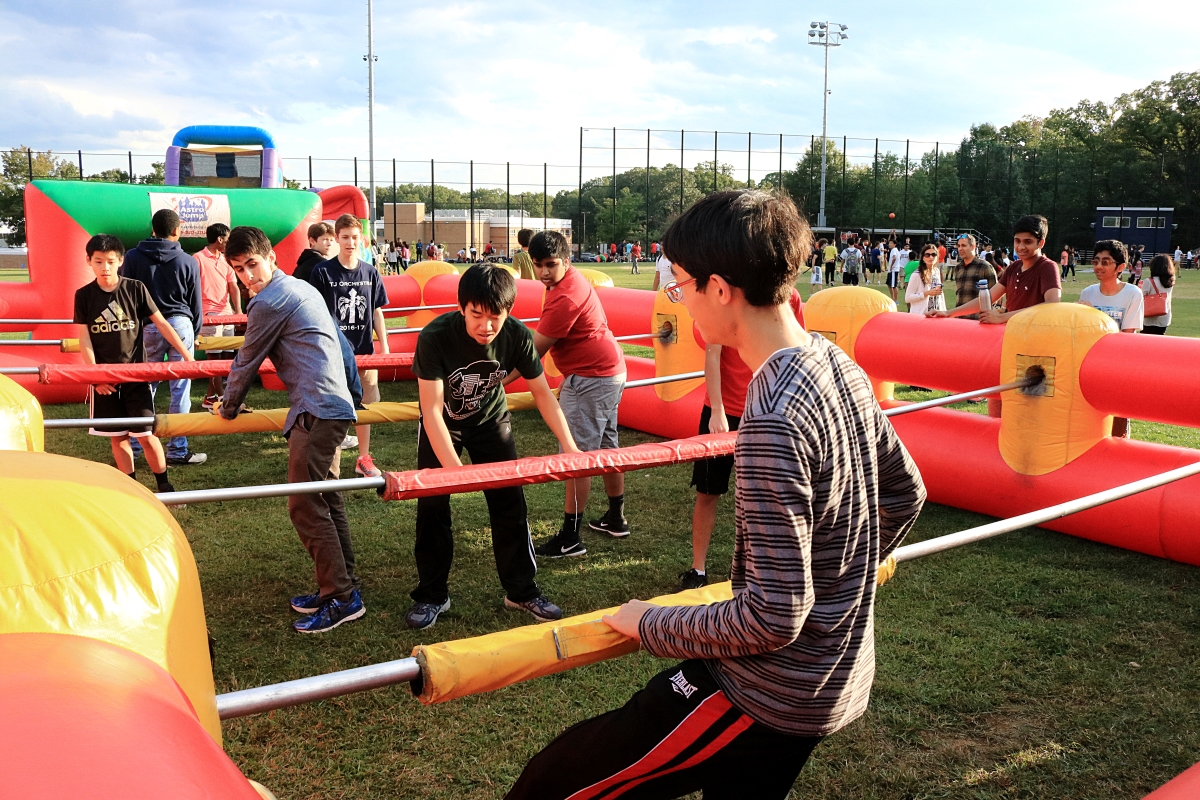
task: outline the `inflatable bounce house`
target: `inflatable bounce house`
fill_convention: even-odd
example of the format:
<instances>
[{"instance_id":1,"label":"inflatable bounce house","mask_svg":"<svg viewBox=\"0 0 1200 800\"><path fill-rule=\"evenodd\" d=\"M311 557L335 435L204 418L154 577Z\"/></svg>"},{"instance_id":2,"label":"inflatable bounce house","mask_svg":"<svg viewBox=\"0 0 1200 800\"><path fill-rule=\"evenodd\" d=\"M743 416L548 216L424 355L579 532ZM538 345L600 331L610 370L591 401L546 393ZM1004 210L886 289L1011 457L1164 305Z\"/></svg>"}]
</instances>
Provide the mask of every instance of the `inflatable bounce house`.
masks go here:
<instances>
[{"instance_id":1,"label":"inflatable bounce house","mask_svg":"<svg viewBox=\"0 0 1200 800\"><path fill-rule=\"evenodd\" d=\"M6 525L0 533L0 672L0 707L30 711L0 714L0 740L9 759L26 766L5 778L24 796L123 796L135 778L159 796L269 796L241 775L222 752L196 567L183 532L156 497L107 466L43 453L41 403L79 402L87 389L78 355L47 345L0 350L2 367L37 367L39 374L0 378L0 455ZM1069 302L1028 308L1002 326L904 315L882 292L843 286L818 293L799 312L806 329L839 345L867 374L884 409L903 405L892 397L896 382L960 393L1034 377L1037 383L1003 392L999 417L940 408L895 417L894 426L920 469L932 502L1008 518L1200 461L1200 451L1111 437L1114 415L1200 428L1200 394L1195 371L1159 369L1154 364L1200 364L1200 339L1120 335L1107 315ZM312 192L281 189L274 143L262 131L204 127L181 130L168 154L168 187L35 180L26 190L30 284L10 284L0 298L0 318L70 318L74 291L92 279L82 254L89 235L115 233L130 247L150 234L150 216L156 208L179 208L185 221L184 249L198 250L206 224L255 225L267 232L287 272L305 245L308 224L347 212L367 216L365 198L355 186ZM653 358L628 357L629 386L619 407L620 424L673 440L694 436L703 398L704 341L684 306L651 291L615 288L597 273L593 282L616 336L653 346ZM1051 522L1045 528L1200 567L1200 477L1191 477ZM420 261L402 275L384 277L391 305L407 324L388 333L397 365L380 377L407 380L418 328L456 304L458 271L450 264ZM208 414L159 416L158 435L211 435L277 428L281 414L257 413L228 422ZM598 659L567 634L565 620L555 629L532 626L551 666L517 668L526 678ZM241 150L193 150L193 141L228 148L257 143L261 168L254 188L219 182L242 179ZM540 282L519 280L514 316L531 321L540 315L546 291ZM4 328L31 331L34 339L69 338L73 326L47 322ZM426 684L417 688L427 703L472 693ZM373 421L415 418L417 410L372 406ZM117 756L126 732L137 728L142 746ZM418 654L428 666L450 651L435 645ZM483 659L478 683L491 685L495 664ZM63 770L66 759L88 758L88 769ZM511 384L511 405L520 408L522 381ZM709 602L722 591L709 586L710 594L676 602ZM683 375L691 377L645 386L636 382ZM64 774L86 775L88 786L75 786ZM629 643L612 641L603 646L623 653ZM1156 797L1181 796L1168 785ZM1190 772L1177 785L1195 785ZM548 361L552 384L561 378ZM596 625L596 613L578 622Z\"/></svg>"}]
</instances>

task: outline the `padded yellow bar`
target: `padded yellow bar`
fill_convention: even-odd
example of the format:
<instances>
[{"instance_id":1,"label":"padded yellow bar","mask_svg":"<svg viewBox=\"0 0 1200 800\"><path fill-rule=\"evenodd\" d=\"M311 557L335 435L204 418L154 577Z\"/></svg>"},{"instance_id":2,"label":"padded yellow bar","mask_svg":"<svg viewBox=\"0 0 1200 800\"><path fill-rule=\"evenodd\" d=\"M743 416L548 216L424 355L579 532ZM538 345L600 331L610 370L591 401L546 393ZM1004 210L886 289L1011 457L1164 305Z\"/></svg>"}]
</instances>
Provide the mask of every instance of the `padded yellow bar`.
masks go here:
<instances>
[{"instance_id":1,"label":"padded yellow bar","mask_svg":"<svg viewBox=\"0 0 1200 800\"><path fill-rule=\"evenodd\" d=\"M155 435L160 437L191 436L282 431L289 408L278 409L258 410L240 415L233 420L225 420L216 414L206 413L171 414L156 416ZM419 402L394 403L380 402L370 404L367 411L358 411L358 422L362 424L379 424L418 420L420 416ZM513 411L528 410L536 407L531 393L507 394L508 408Z\"/></svg>"},{"instance_id":2,"label":"padded yellow bar","mask_svg":"<svg viewBox=\"0 0 1200 800\"><path fill-rule=\"evenodd\" d=\"M203 351L227 351L240 349L244 343L245 336L200 336L195 339L195 349Z\"/></svg>"},{"instance_id":3,"label":"padded yellow bar","mask_svg":"<svg viewBox=\"0 0 1200 800\"><path fill-rule=\"evenodd\" d=\"M43 416L40 405L34 396L15 381L5 375L0 375L0 450L13 450L35 452L42 452L44 448L44 429Z\"/></svg>"},{"instance_id":4,"label":"padded yellow bar","mask_svg":"<svg viewBox=\"0 0 1200 800\"><path fill-rule=\"evenodd\" d=\"M673 332L667 337L657 336L652 339L656 377L703 371L705 367L705 349L697 342L694 332L694 321L684 304L671 302L664 290L660 289L655 296L649 327L649 331L662 331L668 329ZM654 390L658 397L665 402L673 402L686 396L705 383L703 378L656 384Z\"/></svg>"},{"instance_id":5,"label":"padded yellow bar","mask_svg":"<svg viewBox=\"0 0 1200 800\"><path fill-rule=\"evenodd\" d=\"M80 340L73 338L64 338L61 343L60 347L60 351L66 353L76 353L80 352Z\"/></svg>"},{"instance_id":6,"label":"padded yellow bar","mask_svg":"<svg viewBox=\"0 0 1200 800\"><path fill-rule=\"evenodd\" d=\"M481 693L635 652L639 649L639 643L620 634L601 621L602 616L616 612L614 607L552 622L533 625L471 638L415 647L412 653L421 667L420 702L433 704ZM732 599L731 582L725 582L652 599L646 602L661 606L685 606L704 605ZM877 585L882 585L894 576L897 566L896 558L890 555L877 571Z\"/></svg>"},{"instance_id":7,"label":"padded yellow bar","mask_svg":"<svg viewBox=\"0 0 1200 800\"><path fill-rule=\"evenodd\" d=\"M220 744L221 736L199 579L191 548L172 514L146 488L111 467L84 460L43 453L0 451L0 572L0 633L43 633L70 634L96 639L136 652L167 670L183 689L209 735Z\"/></svg>"}]
</instances>

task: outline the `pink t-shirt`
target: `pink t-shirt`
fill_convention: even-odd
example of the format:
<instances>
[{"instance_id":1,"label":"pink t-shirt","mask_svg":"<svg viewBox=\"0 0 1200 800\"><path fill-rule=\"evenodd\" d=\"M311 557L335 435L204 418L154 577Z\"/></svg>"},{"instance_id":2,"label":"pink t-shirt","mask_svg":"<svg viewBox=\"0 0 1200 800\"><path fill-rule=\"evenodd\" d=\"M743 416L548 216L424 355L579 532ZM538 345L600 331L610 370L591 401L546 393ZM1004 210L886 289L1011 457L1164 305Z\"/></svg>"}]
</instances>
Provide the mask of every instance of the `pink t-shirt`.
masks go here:
<instances>
[{"instance_id":1,"label":"pink t-shirt","mask_svg":"<svg viewBox=\"0 0 1200 800\"><path fill-rule=\"evenodd\" d=\"M608 327L605 312L590 282L575 267L569 267L562 280L547 292L537 331L543 335L557 340L550 351L555 365L562 374L589 377L609 377L625 373L626 369L623 352Z\"/></svg>"},{"instance_id":2,"label":"pink t-shirt","mask_svg":"<svg viewBox=\"0 0 1200 800\"><path fill-rule=\"evenodd\" d=\"M221 314L230 310L230 292L229 285L233 284L236 293L236 278L232 269L221 254L214 254L205 248L195 254L200 267L202 308L205 315Z\"/></svg>"}]
</instances>

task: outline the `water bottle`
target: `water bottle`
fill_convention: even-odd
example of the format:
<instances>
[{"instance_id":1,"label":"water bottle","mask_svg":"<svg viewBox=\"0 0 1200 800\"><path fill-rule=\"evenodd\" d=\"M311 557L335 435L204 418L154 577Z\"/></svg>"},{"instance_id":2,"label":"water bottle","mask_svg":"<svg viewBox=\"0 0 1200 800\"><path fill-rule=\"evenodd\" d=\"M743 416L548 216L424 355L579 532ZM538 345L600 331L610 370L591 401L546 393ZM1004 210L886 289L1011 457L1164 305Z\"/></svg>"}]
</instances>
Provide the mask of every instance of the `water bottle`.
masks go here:
<instances>
[{"instance_id":1,"label":"water bottle","mask_svg":"<svg viewBox=\"0 0 1200 800\"><path fill-rule=\"evenodd\" d=\"M991 309L992 306L987 279L982 279L977 282L977 286L979 298L979 307L981 312Z\"/></svg>"}]
</instances>

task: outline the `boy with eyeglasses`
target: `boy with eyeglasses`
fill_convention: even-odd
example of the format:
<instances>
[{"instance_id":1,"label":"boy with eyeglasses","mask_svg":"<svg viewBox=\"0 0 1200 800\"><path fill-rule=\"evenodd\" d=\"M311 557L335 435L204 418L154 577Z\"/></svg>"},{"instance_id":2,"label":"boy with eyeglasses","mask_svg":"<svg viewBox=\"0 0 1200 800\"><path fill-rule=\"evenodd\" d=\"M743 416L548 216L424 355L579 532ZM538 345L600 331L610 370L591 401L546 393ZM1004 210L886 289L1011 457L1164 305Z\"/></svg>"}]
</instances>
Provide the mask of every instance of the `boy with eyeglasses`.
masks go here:
<instances>
[{"instance_id":1,"label":"boy with eyeglasses","mask_svg":"<svg viewBox=\"0 0 1200 800\"><path fill-rule=\"evenodd\" d=\"M707 797L783 800L818 742L865 714L874 674L874 610L878 569L914 522L926 497L918 471L874 398L868 377L835 344L806 332L788 307L790 292L811 245L811 231L790 200L757 190L719 191L700 200L674 221L662 239L675 278L667 294L685 303L707 341L737 350L753 373L735 449L737 501L731 599L692 607L656 607L634 599L603 621L657 657L686 660L657 674L624 707L571 726L528 763L508 798L616 797L673 798L700 791Z\"/></svg>"},{"instance_id":2,"label":"boy with eyeglasses","mask_svg":"<svg viewBox=\"0 0 1200 800\"><path fill-rule=\"evenodd\" d=\"M1137 333L1143 328L1144 308L1143 293L1136 283L1120 282L1120 275L1129 260L1128 251L1122 242L1115 240L1103 240L1096 243L1092 260L1093 269L1098 283L1085 287L1081 293L1079 302L1097 309L1111 318L1122 333ZM1112 435L1116 438L1128 438L1130 434L1129 419L1121 417L1114 417Z\"/></svg>"}]
</instances>

